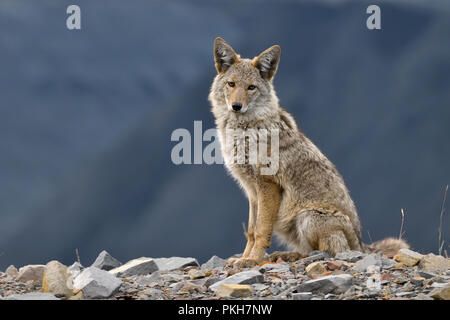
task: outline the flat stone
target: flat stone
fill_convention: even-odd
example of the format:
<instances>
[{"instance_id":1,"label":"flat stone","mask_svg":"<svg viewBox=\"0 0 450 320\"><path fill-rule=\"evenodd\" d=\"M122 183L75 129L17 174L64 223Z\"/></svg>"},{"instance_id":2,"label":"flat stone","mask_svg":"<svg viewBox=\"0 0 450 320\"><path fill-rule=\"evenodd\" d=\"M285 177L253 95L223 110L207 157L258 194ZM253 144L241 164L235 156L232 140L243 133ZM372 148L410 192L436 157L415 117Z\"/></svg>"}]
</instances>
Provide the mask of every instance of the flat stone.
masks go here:
<instances>
[{"instance_id":1,"label":"flat stone","mask_svg":"<svg viewBox=\"0 0 450 320\"><path fill-rule=\"evenodd\" d=\"M155 271L150 275L146 275L138 277L136 280L137 283L143 286L150 286L150 285L155 283L158 284L162 284L164 280L161 275L159 271Z\"/></svg>"},{"instance_id":2,"label":"flat stone","mask_svg":"<svg viewBox=\"0 0 450 320\"><path fill-rule=\"evenodd\" d=\"M382 264L381 256L380 255L370 254L361 259L362 260L357 261L355 267L354 265L354 270L358 271L359 272L366 272L367 268L370 266L381 266Z\"/></svg>"},{"instance_id":3,"label":"flat stone","mask_svg":"<svg viewBox=\"0 0 450 320\"><path fill-rule=\"evenodd\" d=\"M323 264L319 262L314 262L310 264L305 268L305 270L306 274L311 278L316 277L314 276L319 276L323 274L327 271Z\"/></svg>"},{"instance_id":4,"label":"flat stone","mask_svg":"<svg viewBox=\"0 0 450 320\"><path fill-rule=\"evenodd\" d=\"M434 289L429 295L431 298L441 300L450 300L450 283L448 283L445 287L439 288Z\"/></svg>"},{"instance_id":5,"label":"flat stone","mask_svg":"<svg viewBox=\"0 0 450 320\"><path fill-rule=\"evenodd\" d=\"M260 271L264 273L268 273L273 272L277 273L290 272L290 268L288 264L286 263L277 263L273 264L271 263L267 263L258 268Z\"/></svg>"},{"instance_id":6,"label":"flat stone","mask_svg":"<svg viewBox=\"0 0 450 320\"><path fill-rule=\"evenodd\" d=\"M330 259L330 255L326 252L325 251L313 250L315 251L311 251L308 255L310 257L319 255L323 256L324 261L325 260Z\"/></svg>"},{"instance_id":7,"label":"flat stone","mask_svg":"<svg viewBox=\"0 0 450 320\"><path fill-rule=\"evenodd\" d=\"M94 262L94 263L90 266L99 268L99 269L108 271L118 267L122 265L122 263L110 255L107 251L103 250L98 256Z\"/></svg>"},{"instance_id":8,"label":"flat stone","mask_svg":"<svg viewBox=\"0 0 450 320\"><path fill-rule=\"evenodd\" d=\"M73 285L74 289L79 289L83 291L83 297L88 298L94 299L101 298L108 298L113 294L117 292L123 281L117 278L109 272L94 267L90 267L83 270L74 280Z\"/></svg>"},{"instance_id":9,"label":"flat stone","mask_svg":"<svg viewBox=\"0 0 450 320\"><path fill-rule=\"evenodd\" d=\"M205 282L206 282L207 278L200 278L198 279L190 280L186 280L186 283L188 283L192 284L196 286L204 286Z\"/></svg>"},{"instance_id":10,"label":"flat stone","mask_svg":"<svg viewBox=\"0 0 450 320\"><path fill-rule=\"evenodd\" d=\"M329 293L343 293L351 287L352 283L352 276L347 274L343 274L341 275L331 275L322 277L317 279L306 281L298 286L297 285L296 291L299 292L314 292L312 293L318 292L326 294Z\"/></svg>"},{"instance_id":11,"label":"flat stone","mask_svg":"<svg viewBox=\"0 0 450 320\"><path fill-rule=\"evenodd\" d=\"M18 274L19 273L17 269L14 265L10 265L5 271L5 275L6 274L12 277L16 277Z\"/></svg>"},{"instance_id":12,"label":"flat stone","mask_svg":"<svg viewBox=\"0 0 450 320\"><path fill-rule=\"evenodd\" d=\"M431 287L436 288L444 288L447 284L447 282L433 282L431 285Z\"/></svg>"},{"instance_id":13,"label":"flat stone","mask_svg":"<svg viewBox=\"0 0 450 320\"><path fill-rule=\"evenodd\" d=\"M167 273L163 275L163 277L164 281L169 282L179 282L184 280L188 278L188 276L183 274L175 273Z\"/></svg>"},{"instance_id":14,"label":"flat stone","mask_svg":"<svg viewBox=\"0 0 450 320\"><path fill-rule=\"evenodd\" d=\"M407 291L405 292L401 292L394 294L398 297L411 297L416 294L414 293L416 292Z\"/></svg>"},{"instance_id":15,"label":"flat stone","mask_svg":"<svg viewBox=\"0 0 450 320\"><path fill-rule=\"evenodd\" d=\"M215 291L219 289L222 284L248 284L261 283L264 281L264 277L259 271L253 270L248 270L250 271L245 271L237 273L229 277L215 283L208 288L212 290L213 291Z\"/></svg>"},{"instance_id":16,"label":"flat stone","mask_svg":"<svg viewBox=\"0 0 450 320\"><path fill-rule=\"evenodd\" d=\"M247 297L253 294L254 293L253 289L251 285L233 284L222 284L216 292L217 297L229 297L238 298Z\"/></svg>"},{"instance_id":17,"label":"flat stone","mask_svg":"<svg viewBox=\"0 0 450 320\"><path fill-rule=\"evenodd\" d=\"M150 258L137 258L139 259L134 259L119 267L109 270L108 272L118 277L136 275L141 275L150 274L158 270L158 267L154 259Z\"/></svg>"},{"instance_id":18,"label":"flat stone","mask_svg":"<svg viewBox=\"0 0 450 320\"><path fill-rule=\"evenodd\" d=\"M187 257L186 258L182 257L173 257L169 258L155 258L154 260L157 266L160 271L169 271L174 270L180 268L184 268L190 266L199 266L198 262L195 258Z\"/></svg>"},{"instance_id":19,"label":"flat stone","mask_svg":"<svg viewBox=\"0 0 450 320\"><path fill-rule=\"evenodd\" d=\"M423 271L419 271L418 273L420 276L425 278L426 279L430 279L434 277L438 277L439 276L433 273Z\"/></svg>"},{"instance_id":20,"label":"flat stone","mask_svg":"<svg viewBox=\"0 0 450 320\"><path fill-rule=\"evenodd\" d=\"M5 297L5 300L60 300L52 294L51 293L33 292L32 293L20 294L13 294Z\"/></svg>"},{"instance_id":21,"label":"flat stone","mask_svg":"<svg viewBox=\"0 0 450 320\"><path fill-rule=\"evenodd\" d=\"M302 292L298 293L292 293L292 299L295 300L311 300L312 296L312 293L310 292Z\"/></svg>"},{"instance_id":22,"label":"flat stone","mask_svg":"<svg viewBox=\"0 0 450 320\"><path fill-rule=\"evenodd\" d=\"M204 271L196 269L192 269L190 270L189 270L188 274L191 280L197 279L204 278L206 276Z\"/></svg>"},{"instance_id":23,"label":"flat stone","mask_svg":"<svg viewBox=\"0 0 450 320\"><path fill-rule=\"evenodd\" d=\"M450 259L446 258L442 256L436 255L430 253L430 254L423 256L421 260L419 266L422 270L427 271L442 272L449 271L450 269Z\"/></svg>"},{"instance_id":24,"label":"flat stone","mask_svg":"<svg viewBox=\"0 0 450 320\"><path fill-rule=\"evenodd\" d=\"M214 284L222 280L222 278L218 277L211 277L207 278L205 282L202 284L207 288L208 288Z\"/></svg>"},{"instance_id":25,"label":"flat stone","mask_svg":"<svg viewBox=\"0 0 450 320\"><path fill-rule=\"evenodd\" d=\"M365 257L366 255L368 255L361 252L352 250L348 250L346 251L340 252L335 255L335 259L337 260L341 260L351 262L355 262Z\"/></svg>"},{"instance_id":26,"label":"flat stone","mask_svg":"<svg viewBox=\"0 0 450 320\"><path fill-rule=\"evenodd\" d=\"M398 251L398 253L394 256L394 260L403 264L409 267L411 267L419 263L420 260L422 259L423 255L414 251L413 251L409 249L403 248Z\"/></svg>"},{"instance_id":27,"label":"flat stone","mask_svg":"<svg viewBox=\"0 0 450 320\"><path fill-rule=\"evenodd\" d=\"M302 263L305 264L309 264L316 261L325 260L329 258L329 255L328 257L321 252L322 253L311 255L305 258L299 260L301 264Z\"/></svg>"},{"instance_id":28,"label":"flat stone","mask_svg":"<svg viewBox=\"0 0 450 320\"><path fill-rule=\"evenodd\" d=\"M382 262L381 267L384 269L391 269L395 266L397 262L396 261L392 259L382 258L381 260Z\"/></svg>"},{"instance_id":29,"label":"flat stone","mask_svg":"<svg viewBox=\"0 0 450 320\"><path fill-rule=\"evenodd\" d=\"M214 255L214 256L210 258L207 262L201 265L201 269L204 270L214 270L223 269L223 268L226 264L226 260Z\"/></svg>"},{"instance_id":30,"label":"flat stone","mask_svg":"<svg viewBox=\"0 0 450 320\"><path fill-rule=\"evenodd\" d=\"M39 284L42 284L42 280L44 273L45 269L45 265L26 265L28 266L21 267L16 278L16 280L21 282L34 281Z\"/></svg>"},{"instance_id":31,"label":"flat stone","mask_svg":"<svg viewBox=\"0 0 450 320\"><path fill-rule=\"evenodd\" d=\"M42 291L52 293L57 297L65 297L67 298L73 295L72 280L70 273L67 271L67 267L58 261L54 260L47 263L44 273L42 283Z\"/></svg>"}]
</instances>

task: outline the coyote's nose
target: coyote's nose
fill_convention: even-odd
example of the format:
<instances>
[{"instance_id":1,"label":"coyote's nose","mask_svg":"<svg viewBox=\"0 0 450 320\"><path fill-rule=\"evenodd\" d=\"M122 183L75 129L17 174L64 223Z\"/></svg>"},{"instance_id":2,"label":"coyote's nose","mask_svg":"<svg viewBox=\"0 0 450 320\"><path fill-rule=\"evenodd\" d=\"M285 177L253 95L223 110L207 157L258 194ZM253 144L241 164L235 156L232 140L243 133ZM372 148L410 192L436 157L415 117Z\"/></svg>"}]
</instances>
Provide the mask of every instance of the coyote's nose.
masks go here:
<instances>
[{"instance_id":1,"label":"coyote's nose","mask_svg":"<svg viewBox=\"0 0 450 320\"><path fill-rule=\"evenodd\" d=\"M232 108L234 111L238 111L242 109L242 104L238 102L233 102L232 104Z\"/></svg>"}]
</instances>

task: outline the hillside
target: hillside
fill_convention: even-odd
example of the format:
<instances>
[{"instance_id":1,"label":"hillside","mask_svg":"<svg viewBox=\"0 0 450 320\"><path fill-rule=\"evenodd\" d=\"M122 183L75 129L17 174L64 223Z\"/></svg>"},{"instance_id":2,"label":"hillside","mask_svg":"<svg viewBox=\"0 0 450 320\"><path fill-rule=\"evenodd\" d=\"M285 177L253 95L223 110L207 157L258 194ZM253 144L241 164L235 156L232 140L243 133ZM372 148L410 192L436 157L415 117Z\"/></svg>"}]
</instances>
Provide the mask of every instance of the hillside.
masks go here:
<instances>
[{"instance_id":1,"label":"hillside","mask_svg":"<svg viewBox=\"0 0 450 320\"><path fill-rule=\"evenodd\" d=\"M383 29L374 33L364 28L366 1L345 1L334 4L324 1L259 1L258 5L233 2L227 5L204 1L167 3L138 0L133 7L119 0L106 7L99 2L79 1L83 11L83 30L69 33L62 23L66 4L42 0L38 6L26 1L5 1L0 4L0 58L3 62L0 77L0 215L0 270L11 264L20 265L46 262L54 258L66 264L73 262L77 247L83 259L92 260L102 248L110 249L123 261L139 256L193 256L203 261L212 255L229 256L242 250L244 243L241 223L247 220L247 203L243 194L221 166L194 165L176 166L170 162L171 132L178 128L193 129L193 120L202 120L204 129L214 127L207 96L215 73L212 57L212 41L217 36L223 37L243 56L253 56L276 42L282 49L282 57L275 84L282 105L294 115L302 129L336 165L344 177L360 213L365 242L399 234L401 220L400 209L406 210L405 235L413 248L422 252L437 252L437 231L444 187L450 181L450 128L448 124L450 117L450 10L440 10L439 1L421 5L395 4L391 1L382 5ZM450 243L448 221L445 216L443 229L446 243Z\"/></svg>"}]
</instances>

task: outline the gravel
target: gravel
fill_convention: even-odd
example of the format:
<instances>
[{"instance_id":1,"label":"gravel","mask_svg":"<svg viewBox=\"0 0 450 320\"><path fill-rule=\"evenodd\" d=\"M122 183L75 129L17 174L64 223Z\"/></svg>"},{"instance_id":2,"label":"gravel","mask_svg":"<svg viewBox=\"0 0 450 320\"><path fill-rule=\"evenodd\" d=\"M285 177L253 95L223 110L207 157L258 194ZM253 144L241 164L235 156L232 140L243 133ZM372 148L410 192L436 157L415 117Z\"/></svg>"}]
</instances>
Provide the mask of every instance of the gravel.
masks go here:
<instances>
[{"instance_id":1,"label":"gravel","mask_svg":"<svg viewBox=\"0 0 450 320\"><path fill-rule=\"evenodd\" d=\"M200 267L197 260L191 257L149 258L134 259L117 268L106 271L96 267L84 268L76 262L67 268L68 280L67 286L73 289L72 295L59 293L57 298L53 292L42 293L42 277L45 265L22 266L16 273L17 268L13 266L8 267L8 272L0 272L0 300L80 299L135 300L166 300L193 299L198 300L239 299L320 300L448 300L450 291L450 270L447 266L450 259L439 256L407 252L408 257L420 257L419 262L400 256L395 257L351 251L342 252L331 258L325 253L315 251L308 257L292 262L264 262L252 268L235 268L225 265L225 259L214 256ZM313 263L320 264L321 268L315 268L316 272L307 274L306 268ZM59 277L64 280L63 271L65 266L53 262L57 267ZM393 259L406 260L406 264ZM223 284L227 285L217 293Z\"/></svg>"}]
</instances>

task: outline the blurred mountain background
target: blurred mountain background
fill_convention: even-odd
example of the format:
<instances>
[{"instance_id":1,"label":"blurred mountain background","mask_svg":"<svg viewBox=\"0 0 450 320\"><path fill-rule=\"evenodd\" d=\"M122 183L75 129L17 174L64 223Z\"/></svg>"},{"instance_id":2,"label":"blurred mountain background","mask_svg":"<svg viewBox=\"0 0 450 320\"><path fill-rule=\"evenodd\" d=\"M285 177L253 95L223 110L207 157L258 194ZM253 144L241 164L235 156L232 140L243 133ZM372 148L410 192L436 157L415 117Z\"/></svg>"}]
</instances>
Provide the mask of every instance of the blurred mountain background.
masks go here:
<instances>
[{"instance_id":1,"label":"blurred mountain background","mask_svg":"<svg viewBox=\"0 0 450 320\"><path fill-rule=\"evenodd\" d=\"M301 128L337 166L349 187L360 214L365 243L400 234L401 208L406 212L404 228L405 236L415 250L437 253L439 218L445 185L450 182L450 2L445 0L424 1L228 1L99 1L1 0L0 5L0 269L58 259L67 265L74 261L77 247L83 264L89 265L103 248L123 262L136 257L193 256L202 262L214 254L226 257L243 250L245 242L241 222L247 222L247 202L243 193L221 165L174 165L170 160L172 130L183 127L193 133L194 120L202 120L204 130L215 127L207 97L215 73L212 54L213 39L220 35L245 57L252 57L273 44L282 46L282 58L274 83L283 106L295 116ZM81 6L82 30L70 32L66 27L66 9L71 3ZM366 9L372 3L381 7L382 30L368 30ZM450 242L450 219L446 213L442 227L447 249Z\"/></svg>"}]
</instances>

